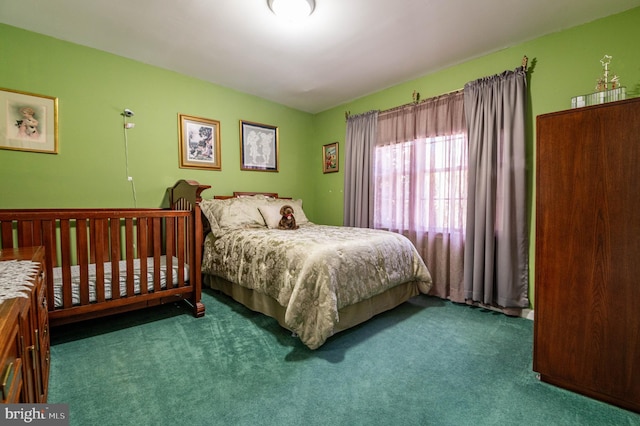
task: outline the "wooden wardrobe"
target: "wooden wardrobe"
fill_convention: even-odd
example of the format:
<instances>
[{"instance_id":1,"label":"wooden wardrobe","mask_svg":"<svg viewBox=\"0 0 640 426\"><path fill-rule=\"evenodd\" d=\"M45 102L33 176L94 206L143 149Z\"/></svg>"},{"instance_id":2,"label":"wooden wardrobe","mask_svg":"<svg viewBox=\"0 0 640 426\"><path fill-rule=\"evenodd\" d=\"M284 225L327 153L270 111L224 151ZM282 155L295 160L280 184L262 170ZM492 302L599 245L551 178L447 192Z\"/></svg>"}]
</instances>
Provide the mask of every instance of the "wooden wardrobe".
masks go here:
<instances>
[{"instance_id":1,"label":"wooden wardrobe","mask_svg":"<svg viewBox=\"0 0 640 426\"><path fill-rule=\"evenodd\" d=\"M540 380L640 413L640 98L537 116L535 294L534 350L533 369L540 374Z\"/></svg>"}]
</instances>

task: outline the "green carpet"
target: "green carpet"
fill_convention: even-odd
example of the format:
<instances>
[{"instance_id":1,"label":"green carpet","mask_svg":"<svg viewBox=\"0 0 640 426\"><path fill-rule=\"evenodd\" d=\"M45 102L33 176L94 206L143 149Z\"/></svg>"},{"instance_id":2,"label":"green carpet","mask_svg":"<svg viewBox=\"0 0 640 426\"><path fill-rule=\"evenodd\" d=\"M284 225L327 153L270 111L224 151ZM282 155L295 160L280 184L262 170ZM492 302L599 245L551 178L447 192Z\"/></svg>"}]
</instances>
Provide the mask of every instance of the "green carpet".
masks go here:
<instances>
[{"instance_id":1,"label":"green carpet","mask_svg":"<svg viewBox=\"0 0 640 426\"><path fill-rule=\"evenodd\" d=\"M69 403L71 425L499 425L640 425L640 415L539 382L532 370L532 322L433 298L420 296L359 326L330 338L320 349L312 352L270 318L250 311L221 295L205 291L206 316L197 320L183 304L174 304L53 329L52 338L49 403Z\"/></svg>"}]
</instances>

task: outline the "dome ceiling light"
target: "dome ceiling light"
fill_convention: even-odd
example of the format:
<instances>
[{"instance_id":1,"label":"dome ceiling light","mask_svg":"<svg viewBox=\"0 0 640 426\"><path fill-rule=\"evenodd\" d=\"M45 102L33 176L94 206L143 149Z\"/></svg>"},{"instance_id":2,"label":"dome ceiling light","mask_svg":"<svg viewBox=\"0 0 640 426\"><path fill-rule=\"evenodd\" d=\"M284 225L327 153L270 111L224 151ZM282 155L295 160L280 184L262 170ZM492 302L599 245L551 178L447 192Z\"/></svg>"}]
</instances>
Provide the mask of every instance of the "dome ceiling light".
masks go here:
<instances>
[{"instance_id":1,"label":"dome ceiling light","mask_svg":"<svg viewBox=\"0 0 640 426\"><path fill-rule=\"evenodd\" d=\"M295 21L296 20L302 19L310 15L315 10L315 0L267 0L268 6L276 16L289 20Z\"/></svg>"}]
</instances>

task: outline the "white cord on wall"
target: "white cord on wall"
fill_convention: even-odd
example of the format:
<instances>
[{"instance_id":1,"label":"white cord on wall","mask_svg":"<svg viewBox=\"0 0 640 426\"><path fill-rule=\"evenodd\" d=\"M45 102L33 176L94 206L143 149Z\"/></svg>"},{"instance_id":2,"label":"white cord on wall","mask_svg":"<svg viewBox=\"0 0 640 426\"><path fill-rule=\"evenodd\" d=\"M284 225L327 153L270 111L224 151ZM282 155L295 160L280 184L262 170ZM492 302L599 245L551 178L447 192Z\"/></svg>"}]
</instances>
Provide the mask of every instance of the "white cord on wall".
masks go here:
<instances>
[{"instance_id":1,"label":"white cord on wall","mask_svg":"<svg viewBox=\"0 0 640 426\"><path fill-rule=\"evenodd\" d=\"M127 179L131 184L132 193L134 205L134 208L137 208L137 197L136 192L135 183L132 176L130 175L129 170L128 142L128 134L127 130L134 127L134 123L127 123L127 116L133 115L133 112L125 108L125 112L121 115L123 115L123 119L124 125L123 124L124 131L125 153L125 159L126 173Z\"/></svg>"}]
</instances>

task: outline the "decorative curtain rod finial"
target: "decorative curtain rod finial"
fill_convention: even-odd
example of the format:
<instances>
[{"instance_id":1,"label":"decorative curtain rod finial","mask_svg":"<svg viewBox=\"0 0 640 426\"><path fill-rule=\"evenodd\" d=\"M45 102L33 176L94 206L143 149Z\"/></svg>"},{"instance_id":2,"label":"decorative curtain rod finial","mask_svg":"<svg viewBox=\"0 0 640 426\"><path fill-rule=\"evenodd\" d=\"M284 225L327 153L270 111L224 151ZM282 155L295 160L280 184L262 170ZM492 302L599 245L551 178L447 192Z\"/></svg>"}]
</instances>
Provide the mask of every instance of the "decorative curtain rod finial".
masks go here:
<instances>
[{"instance_id":1,"label":"decorative curtain rod finial","mask_svg":"<svg viewBox=\"0 0 640 426\"><path fill-rule=\"evenodd\" d=\"M528 57L525 55L522 60L522 66L525 71L527 70L528 62Z\"/></svg>"}]
</instances>

